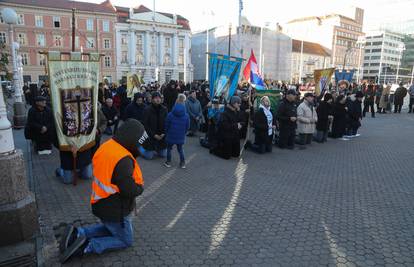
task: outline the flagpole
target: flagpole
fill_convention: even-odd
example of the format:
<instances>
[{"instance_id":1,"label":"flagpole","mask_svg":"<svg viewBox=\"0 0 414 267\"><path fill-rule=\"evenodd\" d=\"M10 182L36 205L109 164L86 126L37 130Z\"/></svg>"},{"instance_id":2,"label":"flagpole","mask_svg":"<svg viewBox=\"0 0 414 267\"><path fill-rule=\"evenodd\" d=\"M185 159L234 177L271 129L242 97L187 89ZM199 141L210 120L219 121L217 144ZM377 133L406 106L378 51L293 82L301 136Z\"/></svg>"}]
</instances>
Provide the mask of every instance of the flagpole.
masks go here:
<instances>
[{"instance_id":1,"label":"flagpole","mask_svg":"<svg viewBox=\"0 0 414 267\"><path fill-rule=\"evenodd\" d=\"M230 22L229 26L229 30L228 43L228 55L230 58L231 54L231 35L232 29L232 25Z\"/></svg>"}]
</instances>

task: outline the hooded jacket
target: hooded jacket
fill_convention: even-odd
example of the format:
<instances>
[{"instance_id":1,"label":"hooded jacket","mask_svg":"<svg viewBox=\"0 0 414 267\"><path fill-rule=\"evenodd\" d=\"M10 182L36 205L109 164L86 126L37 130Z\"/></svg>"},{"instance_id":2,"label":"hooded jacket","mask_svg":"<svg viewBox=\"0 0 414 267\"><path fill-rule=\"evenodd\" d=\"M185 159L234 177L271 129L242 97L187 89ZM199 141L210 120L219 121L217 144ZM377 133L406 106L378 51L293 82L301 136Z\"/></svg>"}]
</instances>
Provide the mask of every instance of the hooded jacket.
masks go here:
<instances>
[{"instance_id":1,"label":"hooded jacket","mask_svg":"<svg viewBox=\"0 0 414 267\"><path fill-rule=\"evenodd\" d=\"M146 105L143 103L140 105L137 104L136 101L138 98L139 97L144 97L137 94L135 94L134 97L133 102L132 102L127 106L126 111L126 118L128 119L130 118L135 119L141 122L143 121L143 116Z\"/></svg>"},{"instance_id":2,"label":"hooded jacket","mask_svg":"<svg viewBox=\"0 0 414 267\"><path fill-rule=\"evenodd\" d=\"M185 140L186 132L188 131L190 122L189 121L189 117L183 104L176 104L171 111L167 116L165 124L166 140L167 144L184 144Z\"/></svg>"},{"instance_id":3,"label":"hooded jacket","mask_svg":"<svg viewBox=\"0 0 414 267\"><path fill-rule=\"evenodd\" d=\"M126 156L117 163L112 174L111 183L119 187L119 193L113 194L106 198L100 200L94 204L92 204L92 213L103 221L118 222L122 221L123 218L129 215L135 206L135 198L143 193L143 186L136 184L133 177L134 163L132 159ZM118 130L112 139L128 150L135 158L138 154L138 140L142 140L142 138L146 136L143 125L135 120L131 119L125 122Z\"/></svg>"}]
</instances>

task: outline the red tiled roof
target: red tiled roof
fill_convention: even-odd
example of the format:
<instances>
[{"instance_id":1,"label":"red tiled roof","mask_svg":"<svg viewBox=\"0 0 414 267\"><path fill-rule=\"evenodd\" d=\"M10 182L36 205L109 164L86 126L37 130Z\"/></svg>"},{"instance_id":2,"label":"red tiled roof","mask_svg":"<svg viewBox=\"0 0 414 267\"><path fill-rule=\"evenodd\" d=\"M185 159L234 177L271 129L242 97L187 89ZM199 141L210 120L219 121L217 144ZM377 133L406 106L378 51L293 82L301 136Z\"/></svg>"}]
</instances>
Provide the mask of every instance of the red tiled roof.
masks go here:
<instances>
[{"instance_id":1,"label":"red tiled roof","mask_svg":"<svg viewBox=\"0 0 414 267\"><path fill-rule=\"evenodd\" d=\"M303 44L303 53L307 54L318 55L328 57L331 55L329 49L322 46L322 45L315 43L304 41ZM292 39L292 52L296 52L299 53L301 52L301 41L299 40Z\"/></svg>"},{"instance_id":2,"label":"red tiled roof","mask_svg":"<svg viewBox=\"0 0 414 267\"><path fill-rule=\"evenodd\" d=\"M1 0L2 3L9 3L13 4L22 5L51 8L64 9L70 9L74 8L80 11L85 11L94 12L115 14L115 10L113 6L110 1L111 0L107 0L99 4L83 2L72 1L64 0Z\"/></svg>"},{"instance_id":3,"label":"red tiled roof","mask_svg":"<svg viewBox=\"0 0 414 267\"><path fill-rule=\"evenodd\" d=\"M118 20L120 22L126 22L126 21L129 17L129 8L125 7L115 6L116 12L117 10ZM182 26L184 28L182 29L191 30L189 22L187 19L180 15L177 15L177 24ZM141 13L152 12L152 10L143 5L138 6L138 7L133 9L134 13ZM170 13L160 12L155 11L158 13L171 19L173 19L174 15Z\"/></svg>"}]
</instances>

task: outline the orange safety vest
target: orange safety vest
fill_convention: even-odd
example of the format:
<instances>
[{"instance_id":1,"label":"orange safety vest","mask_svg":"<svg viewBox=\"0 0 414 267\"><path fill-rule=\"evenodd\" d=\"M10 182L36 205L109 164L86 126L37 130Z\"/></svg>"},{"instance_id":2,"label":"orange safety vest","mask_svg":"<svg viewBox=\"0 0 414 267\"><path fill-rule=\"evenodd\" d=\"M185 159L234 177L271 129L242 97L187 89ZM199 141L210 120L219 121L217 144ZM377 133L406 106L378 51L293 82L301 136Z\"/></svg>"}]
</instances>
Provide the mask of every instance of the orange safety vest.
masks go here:
<instances>
[{"instance_id":1,"label":"orange safety vest","mask_svg":"<svg viewBox=\"0 0 414 267\"><path fill-rule=\"evenodd\" d=\"M136 184L143 185L144 183L142 176L141 170L135 159L129 151L121 145L111 138L99 147L94 156L92 161L93 167L93 177L91 197L90 203L93 204L100 200L108 197L111 195L119 192L119 188L115 185L111 183L112 175L115 168L118 162L124 157L128 156L133 160L134 164L133 177Z\"/></svg>"}]
</instances>

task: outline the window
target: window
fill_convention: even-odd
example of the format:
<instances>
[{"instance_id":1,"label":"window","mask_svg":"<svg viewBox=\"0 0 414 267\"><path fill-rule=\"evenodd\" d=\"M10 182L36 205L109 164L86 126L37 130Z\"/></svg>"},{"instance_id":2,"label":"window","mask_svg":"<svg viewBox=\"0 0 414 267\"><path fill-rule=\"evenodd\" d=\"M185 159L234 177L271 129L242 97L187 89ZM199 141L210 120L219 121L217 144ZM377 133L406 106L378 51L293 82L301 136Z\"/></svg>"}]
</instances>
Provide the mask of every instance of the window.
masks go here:
<instances>
[{"instance_id":1,"label":"window","mask_svg":"<svg viewBox=\"0 0 414 267\"><path fill-rule=\"evenodd\" d=\"M106 49L110 49L111 47L110 39L104 39L104 48Z\"/></svg>"},{"instance_id":2,"label":"window","mask_svg":"<svg viewBox=\"0 0 414 267\"><path fill-rule=\"evenodd\" d=\"M37 46L41 46L41 47L45 46L45 35L43 34L37 34L36 37Z\"/></svg>"},{"instance_id":3,"label":"window","mask_svg":"<svg viewBox=\"0 0 414 267\"><path fill-rule=\"evenodd\" d=\"M103 31L105 32L109 32L109 21L107 20L103 20Z\"/></svg>"},{"instance_id":4,"label":"window","mask_svg":"<svg viewBox=\"0 0 414 267\"><path fill-rule=\"evenodd\" d=\"M183 65L184 63L184 39L180 38L182 39L179 39L179 52L178 63L179 65Z\"/></svg>"},{"instance_id":5,"label":"window","mask_svg":"<svg viewBox=\"0 0 414 267\"><path fill-rule=\"evenodd\" d=\"M136 46L136 64L142 64L144 62L143 47L143 36L141 34L137 34L136 39L137 39Z\"/></svg>"},{"instance_id":6,"label":"window","mask_svg":"<svg viewBox=\"0 0 414 267\"><path fill-rule=\"evenodd\" d=\"M54 46L58 47L62 47L63 43L63 39L61 35L54 35L53 40L54 38Z\"/></svg>"},{"instance_id":7,"label":"window","mask_svg":"<svg viewBox=\"0 0 414 267\"><path fill-rule=\"evenodd\" d=\"M79 48L80 45L79 36L75 36L75 48ZM70 47L72 47L72 37L70 37Z\"/></svg>"},{"instance_id":8,"label":"window","mask_svg":"<svg viewBox=\"0 0 414 267\"><path fill-rule=\"evenodd\" d=\"M381 49L372 49L372 51L370 52L374 53L381 52Z\"/></svg>"},{"instance_id":9,"label":"window","mask_svg":"<svg viewBox=\"0 0 414 267\"><path fill-rule=\"evenodd\" d=\"M56 16L54 16L53 19L53 27L58 28L60 28L60 17Z\"/></svg>"},{"instance_id":10,"label":"window","mask_svg":"<svg viewBox=\"0 0 414 267\"><path fill-rule=\"evenodd\" d=\"M86 24L87 28L87 31L93 31L94 26L93 19L87 19L87 26Z\"/></svg>"},{"instance_id":11,"label":"window","mask_svg":"<svg viewBox=\"0 0 414 267\"><path fill-rule=\"evenodd\" d=\"M17 40L20 45L26 45L27 43L26 34L24 33L18 33L17 36Z\"/></svg>"},{"instance_id":12,"label":"window","mask_svg":"<svg viewBox=\"0 0 414 267\"><path fill-rule=\"evenodd\" d=\"M37 16L36 14L35 19L35 23L36 27L43 27L43 16Z\"/></svg>"},{"instance_id":13,"label":"window","mask_svg":"<svg viewBox=\"0 0 414 267\"><path fill-rule=\"evenodd\" d=\"M121 45L127 45L127 41L128 35L124 33L121 35Z\"/></svg>"},{"instance_id":14,"label":"window","mask_svg":"<svg viewBox=\"0 0 414 267\"><path fill-rule=\"evenodd\" d=\"M0 32L0 43L4 43L3 44L7 43L6 34L5 32Z\"/></svg>"},{"instance_id":15,"label":"window","mask_svg":"<svg viewBox=\"0 0 414 267\"><path fill-rule=\"evenodd\" d=\"M18 17L17 24L20 25L24 25L24 14L19 14Z\"/></svg>"},{"instance_id":16,"label":"window","mask_svg":"<svg viewBox=\"0 0 414 267\"><path fill-rule=\"evenodd\" d=\"M45 66L46 64L46 58L44 54L38 54L38 61L40 66Z\"/></svg>"},{"instance_id":17,"label":"window","mask_svg":"<svg viewBox=\"0 0 414 267\"><path fill-rule=\"evenodd\" d=\"M27 66L29 62L29 57L27 53L21 53L21 55L22 65Z\"/></svg>"},{"instance_id":18,"label":"window","mask_svg":"<svg viewBox=\"0 0 414 267\"><path fill-rule=\"evenodd\" d=\"M121 64L127 64L128 62L128 51L122 51L121 54Z\"/></svg>"},{"instance_id":19,"label":"window","mask_svg":"<svg viewBox=\"0 0 414 267\"><path fill-rule=\"evenodd\" d=\"M87 48L94 48L95 46L95 38L91 37L87 37Z\"/></svg>"},{"instance_id":20,"label":"window","mask_svg":"<svg viewBox=\"0 0 414 267\"><path fill-rule=\"evenodd\" d=\"M2 16L0 11L0 23L4 23L3 17Z\"/></svg>"},{"instance_id":21,"label":"window","mask_svg":"<svg viewBox=\"0 0 414 267\"><path fill-rule=\"evenodd\" d=\"M105 67L111 67L111 58L112 57L106 56L104 58L104 63Z\"/></svg>"},{"instance_id":22,"label":"window","mask_svg":"<svg viewBox=\"0 0 414 267\"><path fill-rule=\"evenodd\" d=\"M379 60L380 58L380 56L373 56L372 55L371 60Z\"/></svg>"}]
</instances>

